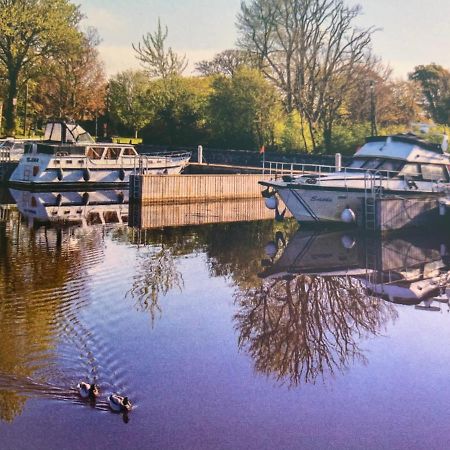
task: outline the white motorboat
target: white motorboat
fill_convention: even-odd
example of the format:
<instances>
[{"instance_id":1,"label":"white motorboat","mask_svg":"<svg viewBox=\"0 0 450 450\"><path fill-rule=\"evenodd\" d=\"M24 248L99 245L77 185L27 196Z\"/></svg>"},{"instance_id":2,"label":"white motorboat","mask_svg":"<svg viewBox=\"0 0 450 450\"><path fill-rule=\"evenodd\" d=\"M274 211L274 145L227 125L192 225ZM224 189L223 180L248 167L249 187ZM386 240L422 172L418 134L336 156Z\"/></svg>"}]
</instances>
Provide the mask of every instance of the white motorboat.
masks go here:
<instances>
[{"instance_id":1,"label":"white motorboat","mask_svg":"<svg viewBox=\"0 0 450 450\"><path fill-rule=\"evenodd\" d=\"M189 152L171 152L148 155L139 155L133 145L109 143L98 143L79 125L59 121L47 123L44 140L25 145L25 152L9 181L14 185L39 187L44 186L72 187L77 188L81 185L111 186L128 184L131 172L138 168L152 174L177 174L187 165L191 156Z\"/></svg>"},{"instance_id":2,"label":"white motorboat","mask_svg":"<svg viewBox=\"0 0 450 450\"><path fill-rule=\"evenodd\" d=\"M404 134L385 137L371 137L366 139L366 143L356 152L349 167L340 168L334 166L290 165L290 174L268 181L259 182L268 188L262 193L268 206L274 208L276 195L280 197L296 219L301 222L319 223L323 222L346 223L356 222L358 217L362 217L366 199L375 195L428 196L440 196L450 188L449 179L450 156L446 153L447 147L446 136L441 144L434 144L426 141L413 134ZM275 168L286 172L287 166L277 162Z\"/></svg>"}]
</instances>

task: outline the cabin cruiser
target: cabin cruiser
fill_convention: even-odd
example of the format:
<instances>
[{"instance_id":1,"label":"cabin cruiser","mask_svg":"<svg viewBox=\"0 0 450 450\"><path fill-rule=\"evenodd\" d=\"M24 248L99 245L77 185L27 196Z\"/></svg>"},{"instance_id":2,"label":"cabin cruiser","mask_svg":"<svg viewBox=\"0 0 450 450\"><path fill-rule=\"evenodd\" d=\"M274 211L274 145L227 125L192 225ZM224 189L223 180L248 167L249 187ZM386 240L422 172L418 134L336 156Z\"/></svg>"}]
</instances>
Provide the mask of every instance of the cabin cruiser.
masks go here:
<instances>
[{"instance_id":1,"label":"cabin cruiser","mask_svg":"<svg viewBox=\"0 0 450 450\"><path fill-rule=\"evenodd\" d=\"M186 166L190 158L190 152L147 155L139 155L133 145L109 143L98 143L79 125L59 121L47 123L43 141L33 143L25 146L25 152L18 165L9 180L10 184L24 186L36 186L53 185L72 187L88 184L110 186L128 184L130 173L138 168L152 174L177 174Z\"/></svg>"},{"instance_id":2,"label":"cabin cruiser","mask_svg":"<svg viewBox=\"0 0 450 450\"><path fill-rule=\"evenodd\" d=\"M442 144L429 143L412 133L389 136L368 137L366 142L355 154L349 167L311 166L302 165L300 174L293 169L289 175L284 175L281 180L259 181L267 189L261 193L266 199L266 205L272 209L277 208L278 195L298 221L318 223L327 222L348 223L357 222L363 215L367 198L376 198L376 196L399 195L403 197L414 196L441 196L450 188L449 179L450 156L446 152L448 144L445 136Z\"/></svg>"},{"instance_id":3,"label":"cabin cruiser","mask_svg":"<svg viewBox=\"0 0 450 450\"><path fill-rule=\"evenodd\" d=\"M34 192L17 189L10 189L10 193L14 200L21 215L26 218L30 224L41 224L78 225L84 227L93 225L124 224L128 223L129 207L128 190L112 189L98 189L94 191L72 191L50 192Z\"/></svg>"}]
</instances>

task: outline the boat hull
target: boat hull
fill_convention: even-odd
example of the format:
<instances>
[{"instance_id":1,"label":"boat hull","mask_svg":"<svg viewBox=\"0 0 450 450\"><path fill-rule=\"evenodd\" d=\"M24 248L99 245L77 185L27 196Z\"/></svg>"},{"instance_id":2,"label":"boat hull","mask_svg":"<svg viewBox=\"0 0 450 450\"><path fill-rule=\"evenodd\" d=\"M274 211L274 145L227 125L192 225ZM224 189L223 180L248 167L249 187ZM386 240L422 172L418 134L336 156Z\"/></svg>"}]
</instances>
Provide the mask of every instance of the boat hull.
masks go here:
<instances>
[{"instance_id":1,"label":"boat hull","mask_svg":"<svg viewBox=\"0 0 450 450\"><path fill-rule=\"evenodd\" d=\"M366 194L364 189L338 189L334 187L314 186L290 185L282 186L268 182L261 182L261 184L274 188L276 192L297 221L311 224L318 223L343 223L342 214L344 210L349 209L353 211L356 223L361 223L365 213L364 209ZM435 192L397 191L384 191L385 195L400 195L404 197L434 197L439 198L442 194Z\"/></svg>"}]
</instances>

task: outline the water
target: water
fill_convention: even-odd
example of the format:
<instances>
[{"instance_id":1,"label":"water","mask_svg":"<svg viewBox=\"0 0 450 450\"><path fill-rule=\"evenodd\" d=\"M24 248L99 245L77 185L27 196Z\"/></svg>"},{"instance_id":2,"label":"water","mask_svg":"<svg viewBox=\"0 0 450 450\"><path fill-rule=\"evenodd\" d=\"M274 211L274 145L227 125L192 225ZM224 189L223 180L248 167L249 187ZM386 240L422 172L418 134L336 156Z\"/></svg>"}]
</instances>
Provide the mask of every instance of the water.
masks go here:
<instances>
[{"instance_id":1,"label":"water","mask_svg":"<svg viewBox=\"0 0 450 450\"><path fill-rule=\"evenodd\" d=\"M299 229L294 222L255 221L138 231L115 219L113 225L79 220L72 226L58 222L45 226L33 221L31 193L22 194L18 209L4 194L0 208L0 449L83 449L87 448L186 449L448 448L446 419L450 397L447 386L450 366L450 320L445 292L449 267L450 235L405 234L380 241L354 232L318 232ZM109 411L105 398L111 391L128 395L136 407L127 417ZM95 405L80 399L74 386L82 379L98 382L103 393Z\"/></svg>"}]
</instances>

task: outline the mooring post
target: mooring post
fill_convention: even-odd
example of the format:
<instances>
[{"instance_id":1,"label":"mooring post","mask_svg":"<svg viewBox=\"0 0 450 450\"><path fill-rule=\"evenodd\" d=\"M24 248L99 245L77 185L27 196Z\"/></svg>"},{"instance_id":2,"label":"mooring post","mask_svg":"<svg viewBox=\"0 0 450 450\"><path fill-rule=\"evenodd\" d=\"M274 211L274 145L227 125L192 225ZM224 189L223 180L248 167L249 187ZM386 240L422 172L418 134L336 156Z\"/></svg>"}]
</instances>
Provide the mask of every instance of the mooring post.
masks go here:
<instances>
[{"instance_id":1,"label":"mooring post","mask_svg":"<svg viewBox=\"0 0 450 450\"><path fill-rule=\"evenodd\" d=\"M336 172L340 172L342 169L342 155L340 153L336 153L335 156L335 168Z\"/></svg>"},{"instance_id":2,"label":"mooring post","mask_svg":"<svg viewBox=\"0 0 450 450\"><path fill-rule=\"evenodd\" d=\"M198 163L201 164L203 163L203 149L202 145L198 145Z\"/></svg>"}]
</instances>

